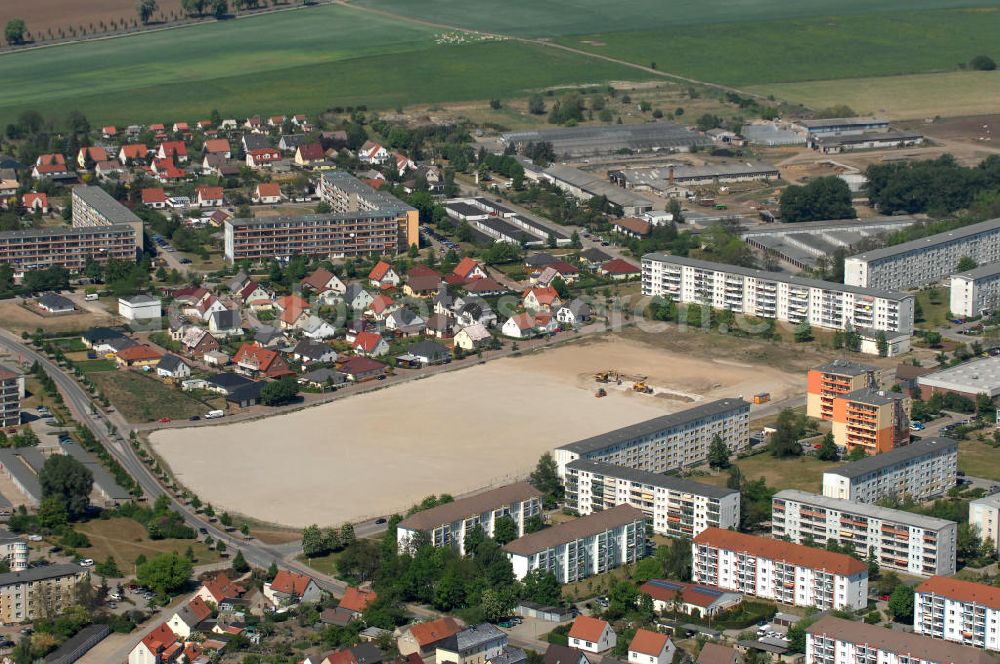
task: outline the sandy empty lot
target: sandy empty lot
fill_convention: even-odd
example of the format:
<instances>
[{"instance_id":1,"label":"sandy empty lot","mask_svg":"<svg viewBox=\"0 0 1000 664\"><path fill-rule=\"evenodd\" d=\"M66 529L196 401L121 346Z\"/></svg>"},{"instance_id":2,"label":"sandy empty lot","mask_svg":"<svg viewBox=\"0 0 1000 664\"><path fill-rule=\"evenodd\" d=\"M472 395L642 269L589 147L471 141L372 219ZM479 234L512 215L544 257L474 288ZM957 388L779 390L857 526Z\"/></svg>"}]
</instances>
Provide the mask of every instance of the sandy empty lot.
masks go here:
<instances>
[{"instance_id":1,"label":"sandy empty lot","mask_svg":"<svg viewBox=\"0 0 1000 664\"><path fill-rule=\"evenodd\" d=\"M458 495L525 476L542 453L556 446L691 406L693 401L769 391L778 399L801 389L802 377L771 368L691 358L614 336L456 371L280 416L244 423L153 432L151 442L185 485L216 507L291 526L331 525L401 511L427 495L441 493ZM606 369L647 374L657 396L634 394L616 386L605 399L595 399L593 372Z\"/></svg>"}]
</instances>

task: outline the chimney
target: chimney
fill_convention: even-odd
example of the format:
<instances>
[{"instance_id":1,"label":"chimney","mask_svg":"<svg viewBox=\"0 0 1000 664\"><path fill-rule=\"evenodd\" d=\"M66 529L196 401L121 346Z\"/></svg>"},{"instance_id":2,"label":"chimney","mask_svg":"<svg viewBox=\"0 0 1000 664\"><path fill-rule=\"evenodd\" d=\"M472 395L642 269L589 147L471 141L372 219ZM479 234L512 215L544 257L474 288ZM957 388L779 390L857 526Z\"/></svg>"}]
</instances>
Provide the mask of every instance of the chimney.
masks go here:
<instances>
[{"instance_id":1,"label":"chimney","mask_svg":"<svg viewBox=\"0 0 1000 664\"><path fill-rule=\"evenodd\" d=\"M673 185L675 181L675 173L674 166L670 165L668 168L668 184Z\"/></svg>"}]
</instances>

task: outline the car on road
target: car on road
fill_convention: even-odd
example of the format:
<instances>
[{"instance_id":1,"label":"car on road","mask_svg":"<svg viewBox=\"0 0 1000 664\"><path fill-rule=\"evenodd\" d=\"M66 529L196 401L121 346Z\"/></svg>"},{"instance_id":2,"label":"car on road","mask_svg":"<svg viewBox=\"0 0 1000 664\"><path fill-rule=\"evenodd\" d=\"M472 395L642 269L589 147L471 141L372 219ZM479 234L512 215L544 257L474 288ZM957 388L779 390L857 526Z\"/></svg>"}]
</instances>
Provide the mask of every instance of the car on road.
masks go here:
<instances>
[{"instance_id":1,"label":"car on road","mask_svg":"<svg viewBox=\"0 0 1000 664\"><path fill-rule=\"evenodd\" d=\"M79 564L83 567L91 567L95 565L95 563L93 559L85 558L87 559L82 559Z\"/></svg>"},{"instance_id":2,"label":"car on road","mask_svg":"<svg viewBox=\"0 0 1000 664\"><path fill-rule=\"evenodd\" d=\"M200 416L196 415L191 415L193 416L189 417L189 421L196 421L200 420Z\"/></svg>"},{"instance_id":3,"label":"car on road","mask_svg":"<svg viewBox=\"0 0 1000 664\"><path fill-rule=\"evenodd\" d=\"M182 264L188 264L192 263L191 259L184 257L183 257L178 261Z\"/></svg>"},{"instance_id":4,"label":"car on road","mask_svg":"<svg viewBox=\"0 0 1000 664\"><path fill-rule=\"evenodd\" d=\"M601 246L602 246L606 247L610 245L610 243L606 241L602 241L604 242L601 242Z\"/></svg>"},{"instance_id":5,"label":"car on road","mask_svg":"<svg viewBox=\"0 0 1000 664\"><path fill-rule=\"evenodd\" d=\"M171 418L167 417L162 417L157 420L160 423L167 423L171 422Z\"/></svg>"},{"instance_id":6,"label":"car on road","mask_svg":"<svg viewBox=\"0 0 1000 664\"><path fill-rule=\"evenodd\" d=\"M377 525L381 525L387 523L387 519L383 517L381 517L377 519L376 518L375 523Z\"/></svg>"},{"instance_id":7,"label":"car on road","mask_svg":"<svg viewBox=\"0 0 1000 664\"><path fill-rule=\"evenodd\" d=\"M203 535L207 535L208 533L207 529L203 527L199 528L199 533Z\"/></svg>"},{"instance_id":8,"label":"car on road","mask_svg":"<svg viewBox=\"0 0 1000 664\"><path fill-rule=\"evenodd\" d=\"M925 425L921 422L915 420L910 422L910 429L913 431L920 431L925 429Z\"/></svg>"},{"instance_id":9,"label":"car on road","mask_svg":"<svg viewBox=\"0 0 1000 664\"><path fill-rule=\"evenodd\" d=\"M36 534L31 534L28 536L28 540L34 542L39 542L43 540L43 536Z\"/></svg>"}]
</instances>

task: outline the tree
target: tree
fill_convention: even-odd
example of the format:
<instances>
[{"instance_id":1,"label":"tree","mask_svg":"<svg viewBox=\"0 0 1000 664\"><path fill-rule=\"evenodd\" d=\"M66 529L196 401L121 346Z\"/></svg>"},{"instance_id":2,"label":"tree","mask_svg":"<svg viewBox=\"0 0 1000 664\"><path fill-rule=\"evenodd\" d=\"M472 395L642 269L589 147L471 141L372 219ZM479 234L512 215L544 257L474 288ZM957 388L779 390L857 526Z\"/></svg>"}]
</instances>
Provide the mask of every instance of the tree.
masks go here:
<instances>
[{"instance_id":1,"label":"tree","mask_svg":"<svg viewBox=\"0 0 1000 664\"><path fill-rule=\"evenodd\" d=\"M224 511L219 518L220 522L223 526L227 528L232 527L233 523L232 516L227 512L229 511Z\"/></svg>"},{"instance_id":2,"label":"tree","mask_svg":"<svg viewBox=\"0 0 1000 664\"><path fill-rule=\"evenodd\" d=\"M123 576L114 557L109 554L104 561L95 565L95 572L100 575L106 577L119 578Z\"/></svg>"},{"instance_id":3,"label":"tree","mask_svg":"<svg viewBox=\"0 0 1000 664\"><path fill-rule=\"evenodd\" d=\"M933 331L929 331L924 335L924 339L927 344L929 348L940 348L942 340L942 335L938 332Z\"/></svg>"},{"instance_id":4,"label":"tree","mask_svg":"<svg viewBox=\"0 0 1000 664\"><path fill-rule=\"evenodd\" d=\"M826 461L836 461L838 458L838 451L832 433L827 433L824 437L819 449L817 451L816 455L819 460Z\"/></svg>"},{"instance_id":5,"label":"tree","mask_svg":"<svg viewBox=\"0 0 1000 664\"><path fill-rule=\"evenodd\" d=\"M970 69L978 71L994 71L997 67L995 61L987 55L977 55L970 60L969 65Z\"/></svg>"},{"instance_id":6,"label":"tree","mask_svg":"<svg viewBox=\"0 0 1000 664\"><path fill-rule=\"evenodd\" d=\"M271 406L277 406L291 403L297 396L299 392L299 385L295 378L291 376L286 376L278 380L270 382L261 389L261 400L264 405Z\"/></svg>"},{"instance_id":7,"label":"tree","mask_svg":"<svg viewBox=\"0 0 1000 664\"><path fill-rule=\"evenodd\" d=\"M710 467L716 469L727 469L730 465L730 450L719 434L715 434L710 444L708 455L708 459Z\"/></svg>"},{"instance_id":8,"label":"tree","mask_svg":"<svg viewBox=\"0 0 1000 664\"><path fill-rule=\"evenodd\" d=\"M961 257L956 267L956 272L963 272L975 269L979 264L971 257L966 255Z\"/></svg>"},{"instance_id":9,"label":"tree","mask_svg":"<svg viewBox=\"0 0 1000 664\"><path fill-rule=\"evenodd\" d=\"M666 211L672 215L672 221L676 224L684 223L685 221L681 204L677 198L671 198L666 206Z\"/></svg>"},{"instance_id":10,"label":"tree","mask_svg":"<svg viewBox=\"0 0 1000 664\"><path fill-rule=\"evenodd\" d=\"M241 551L238 550L232 561L232 568L236 573L243 574L250 570L250 566L245 559Z\"/></svg>"},{"instance_id":11,"label":"tree","mask_svg":"<svg viewBox=\"0 0 1000 664\"><path fill-rule=\"evenodd\" d=\"M834 219L856 218L856 211L852 205L851 192L846 182L835 176L815 178L804 186L791 185L781 194L780 205L781 219L786 222L795 222Z\"/></svg>"},{"instance_id":12,"label":"tree","mask_svg":"<svg viewBox=\"0 0 1000 664\"><path fill-rule=\"evenodd\" d=\"M512 517L506 515L496 519L494 526L494 540L499 544L503 545L517 539L517 526Z\"/></svg>"},{"instance_id":13,"label":"tree","mask_svg":"<svg viewBox=\"0 0 1000 664\"><path fill-rule=\"evenodd\" d=\"M797 343L804 343L814 340L812 329L807 319L803 319L796 327L794 331L794 341Z\"/></svg>"},{"instance_id":14,"label":"tree","mask_svg":"<svg viewBox=\"0 0 1000 664\"><path fill-rule=\"evenodd\" d=\"M502 619L510 616L516 604L516 597L510 588L506 588L491 586L482 592L480 603L484 619L489 622L496 622Z\"/></svg>"},{"instance_id":15,"label":"tree","mask_svg":"<svg viewBox=\"0 0 1000 664\"><path fill-rule=\"evenodd\" d=\"M340 546L345 547L345 548L353 544L356 540L355 531L353 525L349 523L342 524L339 534Z\"/></svg>"},{"instance_id":16,"label":"tree","mask_svg":"<svg viewBox=\"0 0 1000 664\"><path fill-rule=\"evenodd\" d=\"M563 487L558 474L558 467L551 453L546 452L540 458L535 469L531 474L529 479L532 485L554 501L557 501L562 498Z\"/></svg>"},{"instance_id":17,"label":"tree","mask_svg":"<svg viewBox=\"0 0 1000 664\"><path fill-rule=\"evenodd\" d=\"M789 409L784 409L779 414L771 440L771 452L775 457L800 456L802 451L799 441L805 433L807 419L804 415L798 414Z\"/></svg>"},{"instance_id":18,"label":"tree","mask_svg":"<svg viewBox=\"0 0 1000 664\"><path fill-rule=\"evenodd\" d=\"M40 528L50 531L57 532L64 528L68 522L68 517L66 506L56 496L49 496L42 499L37 512L37 522Z\"/></svg>"},{"instance_id":19,"label":"tree","mask_svg":"<svg viewBox=\"0 0 1000 664\"><path fill-rule=\"evenodd\" d=\"M147 25L159 8L157 0L138 0L136 7L140 22Z\"/></svg>"},{"instance_id":20,"label":"tree","mask_svg":"<svg viewBox=\"0 0 1000 664\"><path fill-rule=\"evenodd\" d=\"M534 514L526 519L524 528L525 534L529 534L540 531L545 528L544 520L540 514Z\"/></svg>"},{"instance_id":21,"label":"tree","mask_svg":"<svg viewBox=\"0 0 1000 664\"><path fill-rule=\"evenodd\" d=\"M327 551L326 544L322 532L318 526L314 524L303 529L302 534L302 545L304 555L308 558L316 557L324 555Z\"/></svg>"},{"instance_id":22,"label":"tree","mask_svg":"<svg viewBox=\"0 0 1000 664\"><path fill-rule=\"evenodd\" d=\"M164 596L182 589L190 578L193 570L192 562L174 552L158 554L138 567L136 580L139 584L149 588L159 595Z\"/></svg>"},{"instance_id":23,"label":"tree","mask_svg":"<svg viewBox=\"0 0 1000 664\"><path fill-rule=\"evenodd\" d=\"M788 640L788 648L791 652L800 653L805 653L806 647L806 636L805 627L800 623L790 627L787 631L786 635Z\"/></svg>"},{"instance_id":24,"label":"tree","mask_svg":"<svg viewBox=\"0 0 1000 664\"><path fill-rule=\"evenodd\" d=\"M229 11L228 0L212 0L212 10L213 14L216 19L221 19L225 18Z\"/></svg>"},{"instance_id":25,"label":"tree","mask_svg":"<svg viewBox=\"0 0 1000 664\"><path fill-rule=\"evenodd\" d=\"M685 581L690 581L692 572L692 551L690 542L680 539L675 539L671 541L669 548L661 547L657 551L657 556L660 557L660 550L666 548L663 559L664 574L670 578Z\"/></svg>"},{"instance_id":26,"label":"tree","mask_svg":"<svg viewBox=\"0 0 1000 664\"><path fill-rule=\"evenodd\" d=\"M884 331L880 330L876 336L876 345L878 353L880 357L888 357L889 346L887 337Z\"/></svg>"},{"instance_id":27,"label":"tree","mask_svg":"<svg viewBox=\"0 0 1000 664\"><path fill-rule=\"evenodd\" d=\"M93 476L90 470L75 458L67 455L53 455L46 460L39 475L43 498L48 497L56 499L65 507L67 515L71 520L78 518L85 513L90 503L89 499L93 484Z\"/></svg>"},{"instance_id":28,"label":"tree","mask_svg":"<svg viewBox=\"0 0 1000 664\"><path fill-rule=\"evenodd\" d=\"M890 596L888 603L888 610L892 615L894 621L909 624L913 624L914 602L914 591L912 587L901 583L895 587Z\"/></svg>"},{"instance_id":29,"label":"tree","mask_svg":"<svg viewBox=\"0 0 1000 664\"><path fill-rule=\"evenodd\" d=\"M535 568L523 578L524 590L524 597L529 600L547 606L558 606L561 602L561 587L554 573Z\"/></svg>"},{"instance_id":30,"label":"tree","mask_svg":"<svg viewBox=\"0 0 1000 664\"><path fill-rule=\"evenodd\" d=\"M5 32L5 38L9 45L19 45L24 43L25 37L27 30L26 24L24 20L19 18L13 18L7 21Z\"/></svg>"},{"instance_id":31,"label":"tree","mask_svg":"<svg viewBox=\"0 0 1000 664\"><path fill-rule=\"evenodd\" d=\"M543 97L539 94L535 94L530 96L528 100L528 112L535 115L541 115L545 113L545 102Z\"/></svg>"}]
</instances>

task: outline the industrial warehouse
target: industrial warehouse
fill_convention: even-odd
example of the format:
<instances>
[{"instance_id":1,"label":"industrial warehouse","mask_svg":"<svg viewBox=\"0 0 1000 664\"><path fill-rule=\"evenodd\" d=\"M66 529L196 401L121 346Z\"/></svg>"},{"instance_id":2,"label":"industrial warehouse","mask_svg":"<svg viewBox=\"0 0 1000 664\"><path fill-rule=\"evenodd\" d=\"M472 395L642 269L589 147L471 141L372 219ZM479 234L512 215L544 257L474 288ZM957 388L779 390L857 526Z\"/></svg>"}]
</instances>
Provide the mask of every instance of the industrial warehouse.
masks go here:
<instances>
[{"instance_id":1,"label":"industrial warehouse","mask_svg":"<svg viewBox=\"0 0 1000 664\"><path fill-rule=\"evenodd\" d=\"M547 142L551 144L554 151L559 157L575 157L604 154L611 154L624 150L635 152L662 151L687 152L692 146L707 147L713 144L712 140L693 129L669 122L654 122L637 125L618 125L558 128L504 133L497 139L502 149L513 146L520 151L529 143Z\"/></svg>"}]
</instances>

